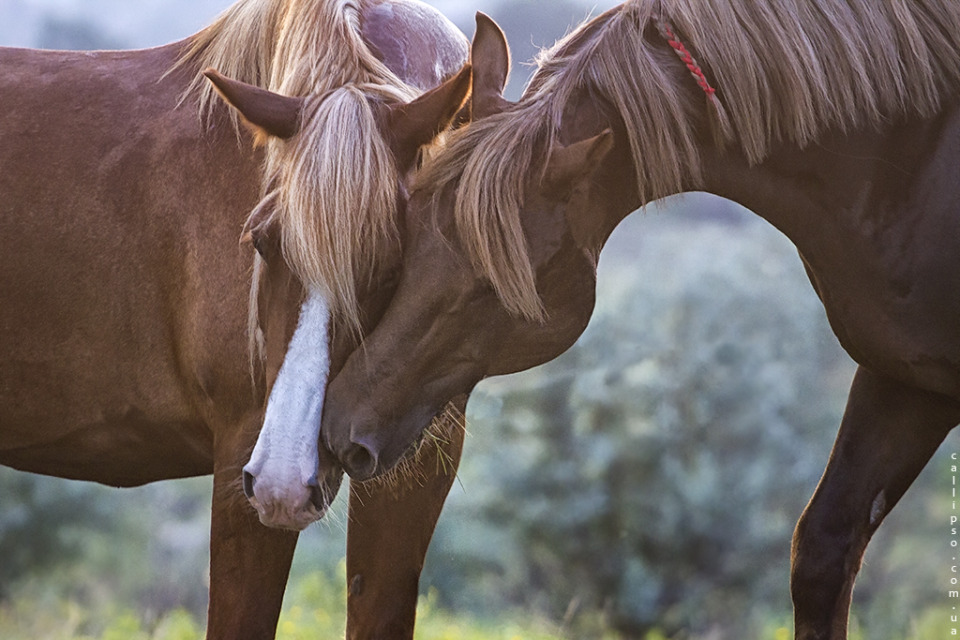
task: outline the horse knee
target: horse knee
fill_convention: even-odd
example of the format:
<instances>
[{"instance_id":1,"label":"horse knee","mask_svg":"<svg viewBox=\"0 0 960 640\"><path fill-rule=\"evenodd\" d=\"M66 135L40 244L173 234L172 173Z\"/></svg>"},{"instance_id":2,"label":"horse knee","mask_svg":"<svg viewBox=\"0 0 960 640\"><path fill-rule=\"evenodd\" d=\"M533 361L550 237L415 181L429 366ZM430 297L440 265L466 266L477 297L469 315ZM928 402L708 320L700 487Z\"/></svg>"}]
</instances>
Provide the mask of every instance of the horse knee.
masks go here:
<instances>
[{"instance_id":1,"label":"horse knee","mask_svg":"<svg viewBox=\"0 0 960 640\"><path fill-rule=\"evenodd\" d=\"M791 592L796 606L815 599L819 602L809 602L810 605L822 608L825 600L835 600L835 595L840 591L844 576L844 566L850 543L829 532L823 521L808 511L801 516L794 533L791 568Z\"/></svg>"}]
</instances>

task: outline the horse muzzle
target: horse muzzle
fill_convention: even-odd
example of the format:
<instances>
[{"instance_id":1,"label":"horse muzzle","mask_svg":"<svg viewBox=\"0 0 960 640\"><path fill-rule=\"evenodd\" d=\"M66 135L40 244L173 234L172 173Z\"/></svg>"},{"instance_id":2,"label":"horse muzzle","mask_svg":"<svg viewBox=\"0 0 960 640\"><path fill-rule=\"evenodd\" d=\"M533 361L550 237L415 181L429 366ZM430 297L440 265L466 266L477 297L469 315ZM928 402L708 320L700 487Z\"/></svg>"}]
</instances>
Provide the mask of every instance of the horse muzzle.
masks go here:
<instances>
[{"instance_id":1,"label":"horse muzzle","mask_svg":"<svg viewBox=\"0 0 960 640\"><path fill-rule=\"evenodd\" d=\"M323 517L338 493L344 473L338 464L321 463L315 472L303 480L295 468L258 464L252 461L244 467L242 477L243 492L258 514L261 523L270 527L300 531Z\"/></svg>"}]
</instances>

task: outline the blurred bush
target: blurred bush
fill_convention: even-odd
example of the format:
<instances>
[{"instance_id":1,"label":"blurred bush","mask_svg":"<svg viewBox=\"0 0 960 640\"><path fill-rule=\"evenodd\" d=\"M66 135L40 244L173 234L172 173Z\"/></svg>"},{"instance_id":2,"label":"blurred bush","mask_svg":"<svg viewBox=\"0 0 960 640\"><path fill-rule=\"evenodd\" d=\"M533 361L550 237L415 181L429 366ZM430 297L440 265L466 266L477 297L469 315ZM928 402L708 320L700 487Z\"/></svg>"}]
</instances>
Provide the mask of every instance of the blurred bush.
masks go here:
<instances>
[{"instance_id":1,"label":"blurred bush","mask_svg":"<svg viewBox=\"0 0 960 640\"><path fill-rule=\"evenodd\" d=\"M96 526L96 522L105 520L109 515L102 505L93 500L89 485L65 482L17 472L0 467L0 580L0 600L9 596L9 590L14 582L28 573L49 568L66 561L76 560L83 552L79 532Z\"/></svg>"},{"instance_id":2,"label":"blurred bush","mask_svg":"<svg viewBox=\"0 0 960 640\"><path fill-rule=\"evenodd\" d=\"M77 606L74 613L90 608L115 613L127 608L137 609L146 620L154 620L171 610L184 609L201 616L205 613L210 499L209 479L202 478L159 483L134 489L117 490L89 483L73 482L0 468L0 603L15 597L18 602L49 603L52 611L64 600ZM97 631L99 622L90 625L86 616L74 616L78 632Z\"/></svg>"}]
</instances>

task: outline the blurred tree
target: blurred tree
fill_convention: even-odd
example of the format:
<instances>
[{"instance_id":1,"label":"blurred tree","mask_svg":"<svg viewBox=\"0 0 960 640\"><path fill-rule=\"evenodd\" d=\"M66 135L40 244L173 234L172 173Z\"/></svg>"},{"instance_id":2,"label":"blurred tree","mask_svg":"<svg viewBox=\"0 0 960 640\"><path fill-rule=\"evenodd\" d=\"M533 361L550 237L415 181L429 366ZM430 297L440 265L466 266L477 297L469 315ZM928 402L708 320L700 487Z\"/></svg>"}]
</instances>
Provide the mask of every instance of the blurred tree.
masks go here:
<instances>
[{"instance_id":1,"label":"blurred tree","mask_svg":"<svg viewBox=\"0 0 960 640\"><path fill-rule=\"evenodd\" d=\"M60 480L0 468L0 574L0 600L9 595L8 590L15 581L29 572L39 571L77 558L83 549L77 537L70 534L78 529L95 527L107 515L97 502L92 500L91 486L78 483L67 483Z\"/></svg>"},{"instance_id":2,"label":"blurred tree","mask_svg":"<svg viewBox=\"0 0 960 640\"><path fill-rule=\"evenodd\" d=\"M185 608L201 616L206 608L205 568L207 563L210 498L209 479L171 481L121 491L89 483L62 480L0 468L0 601L24 589L40 596L54 595L88 604L135 607L150 619L172 609Z\"/></svg>"}]
</instances>

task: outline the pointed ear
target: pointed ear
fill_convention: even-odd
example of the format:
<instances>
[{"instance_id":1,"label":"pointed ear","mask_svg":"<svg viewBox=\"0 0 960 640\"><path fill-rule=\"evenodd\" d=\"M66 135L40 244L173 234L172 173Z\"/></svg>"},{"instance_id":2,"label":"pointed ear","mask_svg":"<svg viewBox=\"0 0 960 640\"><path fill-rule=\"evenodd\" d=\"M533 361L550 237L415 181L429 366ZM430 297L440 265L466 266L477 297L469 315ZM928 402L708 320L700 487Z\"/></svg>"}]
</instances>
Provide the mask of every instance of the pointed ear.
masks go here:
<instances>
[{"instance_id":1,"label":"pointed ear","mask_svg":"<svg viewBox=\"0 0 960 640\"><path fill-rule=\"evenodd\" d=\"M476 17L476 31L471 48L471 63L474 67L473 94L473 119L480 119L503 110L510 103L502 96L510 70L510 54L505 35L498 25L488 16L478 11Z\"/></svg>"},{"instance_id":2,"label":"pointed ear","mask_svg":"<svg viewBox=\"0 0 960 640\"><path fill-rule=\"evenodd\" d=\"M414 164L420 147L431 142L435 137L448 128L464 104L470 91L472 75L472 67L468 63L454 76L439 86L423 94L409 103L390 106L387 111L385 122L393 153L402 172L409 170Z\"/></svg>"},{"instance_id":3,"label":"pointed ear","mask_svg":"<svg viewBox=\"0 0 960 640\"><path fill-rule=\"evenodd\" d=\"M608 129L596 136L564 147L555 147L549 157L541 186L541 190L550 190L554 196L567 201L566 218L572 235L578 246L598 254L605 238L596 215L583 215L585 207L589 209L590 185L589 181L613 146L613 132Z\"/></svg>"},{"instance_id":4,"label":"pointed ear","mask_svg":"<svg viewBox=\"0 0 960 640\"><path fill-rule=\"evenodd\" d=\"M211 82L222 98L242 115L244 119L252 128L257 138L258 144L263 142L268 135L284 139L290 138L298 133L300 128L300 116L305 100L302 98L283 96L258 87L228 78L211 67L202 72Z\"/></svg>"},{"instance_id":5,"label":"pointed ear","mask_svg":"<svg viewBox=\"0 0 960 640\"><path fill-rule=\"evenodd\" d=\"M266 199L257 206L245 222L240 239L240 246L248 243L252 244L258 253L265 259L280 251L280 243L279 230L277 226L274 206L275 194Z\"/></svg>"},{"instance_id":6,"label":"pointed ear","mask_svg":"<svg viewBox=\"0 0 960 640\"><path fill-rule=\"evenodd\" d=\"M564 147L555 147L551 152L544 172L543 183L545 187L565 190L569 190L580 181L592 175L609 152L613 146L613 133L609 128L598 135L572 144Z\"/></svg>"}]
</instances>

